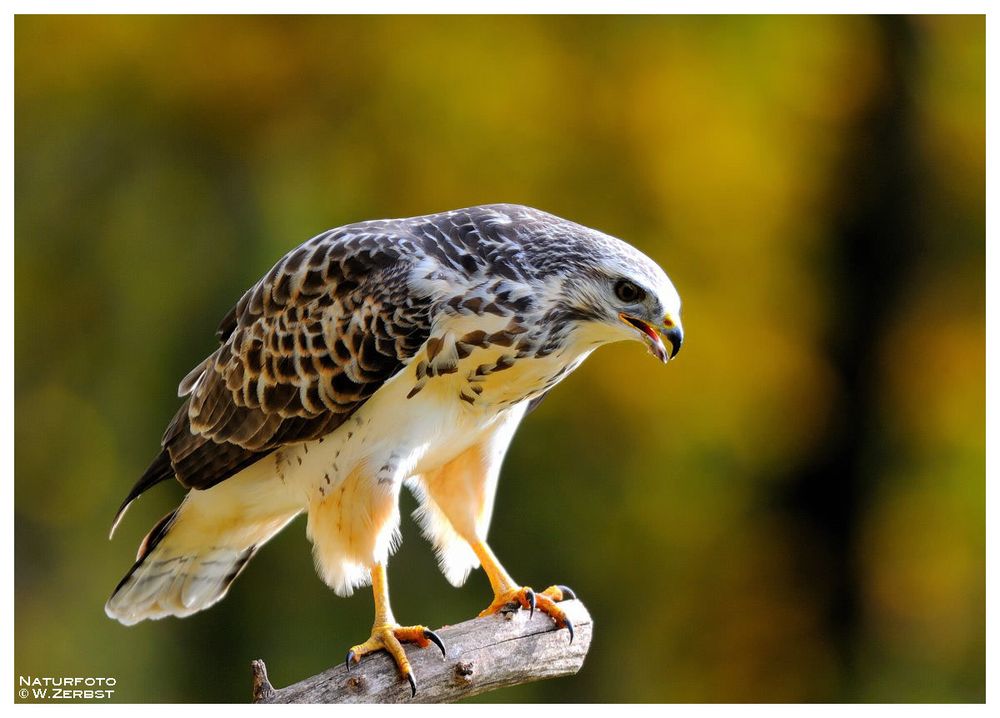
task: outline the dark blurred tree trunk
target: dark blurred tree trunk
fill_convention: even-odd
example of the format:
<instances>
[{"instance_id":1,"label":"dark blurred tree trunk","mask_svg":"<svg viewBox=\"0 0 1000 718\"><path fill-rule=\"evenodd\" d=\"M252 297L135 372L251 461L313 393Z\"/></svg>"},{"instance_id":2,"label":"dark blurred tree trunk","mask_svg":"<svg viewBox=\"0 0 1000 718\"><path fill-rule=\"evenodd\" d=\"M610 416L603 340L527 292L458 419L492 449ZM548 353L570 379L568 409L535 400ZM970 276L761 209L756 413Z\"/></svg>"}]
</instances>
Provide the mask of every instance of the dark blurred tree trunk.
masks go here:
<instances>
[{"instance_id":1,"label":"dark blurred tree trunk","mask_svg":"<svg viewBox=\"0 0 1000 718\"><path fill-rule=\"evenodd\" d=\"M834 687L839 700L850 699L856 693L856 658L862 634L860 557L864 550L858 533L879 475L874 469L884 463L883 436L878 421L878 343L891 320L918 252L916 212L919 205L911 91L917 63L914 23L904 16L873 17L880 41L884 80L859 118L855 137L847 155L839 195L844 198L832 225L838 230L829 255L828 290L835 308L825 346L840 382L825 438L789 479L785 507L813 540L795 543L800 576L827 591L826 631L840 666L842 685Z\"/></svg>"}]
</instances>

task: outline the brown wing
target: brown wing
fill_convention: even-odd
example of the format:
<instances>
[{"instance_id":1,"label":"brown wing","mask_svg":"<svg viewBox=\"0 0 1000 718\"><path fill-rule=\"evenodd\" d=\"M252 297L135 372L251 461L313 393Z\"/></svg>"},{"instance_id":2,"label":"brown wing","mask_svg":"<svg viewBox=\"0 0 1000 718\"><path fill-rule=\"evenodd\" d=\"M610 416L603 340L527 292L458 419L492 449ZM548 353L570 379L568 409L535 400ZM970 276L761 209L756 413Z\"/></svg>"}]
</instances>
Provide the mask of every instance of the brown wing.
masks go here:
<instances>
[{"instance_id":1,"label":"brown wing","mask_svg":"<svg viewBox=\"0 0 1000 718\"><path fill-rule=\"evenodd\" d=\"M430 298L411 296L408 284L410 263L419 251L407 237L374 231L366 224L322 234L292 251L245 295L223 321L217 333L222 345L181 382L181 394L190 394L163 436L162 451L126 498L119 513L146 488L174 475L186 487L207 490L285 444L313 439L333 431L412 358L428 338Z\"/></svg>"},{"instance_id":2,"label":"brown wing","mask_svg":"<svg viewBox=\"0 0 1000 718\"><path fill-rule=\"evenodd\" d=\"M163 439L178 480L191 488L208 488L284 444L317 438L336 429L415 354L429 335L428 298L411 297L408 286L409 266L401 240L378 234L348 234L339 238L314 240L292 252L242 298L220 327L219 336L223 341L194 385L185 412L181 412Z\"/></svg>"}]
</instances>

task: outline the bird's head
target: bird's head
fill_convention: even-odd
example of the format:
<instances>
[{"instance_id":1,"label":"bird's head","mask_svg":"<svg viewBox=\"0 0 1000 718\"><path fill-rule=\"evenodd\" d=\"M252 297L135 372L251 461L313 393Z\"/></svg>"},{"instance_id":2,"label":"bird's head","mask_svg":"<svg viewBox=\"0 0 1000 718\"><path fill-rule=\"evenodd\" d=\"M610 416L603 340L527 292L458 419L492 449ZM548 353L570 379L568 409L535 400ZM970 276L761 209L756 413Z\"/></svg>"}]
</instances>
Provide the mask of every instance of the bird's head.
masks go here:
<instances>
[{"instance_id":1,"label":"bird's head","mask_svg":"<svg viewBox=\"0 0 1000 718\"><path fill-rule=\"evenodd\" d=\"M561 290L563 306L580 322L579 327L592 343L607 343L624 340L634 340L644 342L651 354L665 363L677 355L683 342L683 331L680 318L680 298L670 279L655 262L628 244L607 235L599 235L599 240L592 243L593 253L564 276Z\"/></svg>"},{"instance_id":2,"label":"bird's head","mask_svg":"<svg viewBox=\"0 0 1000 718\"><path fill-rule=\"evenodd\" d=\"M683 342L683 330L680 320L680 299L668 278L663 274L664 283L654 289L647 289L633 279L622 277L615 281L613 288L614 296L613 309L618 309L616 316L618 323L610 325L619 332L624 329L628 339L638 339L646 344L650 352L664 363L675 357L680 350ZM665 339L669 348L664 344Z\"/></svg>"},{"instance_id":3,"label":"bird's head","mask_svg":"<svg viewBox=\"0 0 1000 718\"><path fill-rule=\"evenodd\" d=\"M670 279L657 263L630 245L610 235L533 208L520 205L502 204L478 208L491 216L482 223L517 244L517 254L502 257L509 272L514 264L524 264L534 278L541 281L539 296L546 307L550 340L555 346L571 340L578 348L591 349L601 344L625 340L642 341L652 354L665 363L677 355L684 340L680 317L680 298Z\"/></svg>"}]
</instances>

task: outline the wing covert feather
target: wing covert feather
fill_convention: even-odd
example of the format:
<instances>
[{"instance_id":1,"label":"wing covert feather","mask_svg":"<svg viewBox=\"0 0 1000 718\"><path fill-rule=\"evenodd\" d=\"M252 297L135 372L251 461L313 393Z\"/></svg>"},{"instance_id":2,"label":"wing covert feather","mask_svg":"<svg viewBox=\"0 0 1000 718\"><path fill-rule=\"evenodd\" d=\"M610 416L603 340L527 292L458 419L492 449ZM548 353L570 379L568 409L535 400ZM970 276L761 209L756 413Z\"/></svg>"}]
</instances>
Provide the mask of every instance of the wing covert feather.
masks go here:
<instances>
[{"instance_id":1,"label":"wing covert feather","mask_svg":"<svg viewBox=\"0 0 1000 718\"><path fill-rule=\"evenodd\" d=\"M220 324L217 334L222 344L203 364L203 371L186 377L180 389L190 394L164 435L163 445L182 485L202 489L211 487L283 445L313 439L333 431L412 358L430 335L430 297L412 296L409 287L410 262L417 249L408 238L387 232L366 231L373 223L326 232L292 251L246 293Z\"/></svg>"}]
</instances>

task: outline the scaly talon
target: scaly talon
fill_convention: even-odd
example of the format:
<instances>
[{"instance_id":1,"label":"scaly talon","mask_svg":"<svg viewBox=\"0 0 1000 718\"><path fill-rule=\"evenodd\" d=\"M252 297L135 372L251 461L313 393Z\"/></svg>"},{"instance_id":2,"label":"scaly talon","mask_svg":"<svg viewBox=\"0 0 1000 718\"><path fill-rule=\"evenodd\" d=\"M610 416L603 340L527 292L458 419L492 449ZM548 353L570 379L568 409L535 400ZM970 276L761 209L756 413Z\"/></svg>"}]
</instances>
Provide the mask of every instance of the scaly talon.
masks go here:
<instances>
[{"instance_id":1,"label":"scaly talon","mask_svg":"<svg viewBox=\"0 0 1000 718\"><path fill-rule=\"evenodd\" d=\"M571 645L574 639L575 635L574 627L569 617L564 614L563 618L563 622L569 633L569 642Z\"/></svg>"},{"instance_id":2,"label":"scaly talon","mask_svg":"<svg viewBox=\"0 0 1000 718\"><path fill-rule=\"evenodd\" d=\"M500 612L509 604L529 609L529 621L536 608L549 616L555 621L557 628L568 628L571 643L574 637L574 628L563 610L557 606L557 602L567 599L576 599L575 593L566 586L558 585L551 586L538 594L529 587L514 588L517 584L501 565L487 544L481 540L470 540L470 545L478 558L489 580L494 593L494 599L490 605L478 615L482 617Z\"/></svg>"},{"instance_id":3,"label":"scaly talon","mask_svg":"<svg viewBox=\"0 0 1000 718\"><path fill-rule=\"evenodd\" d=\"M547 596L556 602L560 602L564 600L576 600L576 595L574 591L565 585L552 585L540 593Z\"/></svg>"},{"instance_id":4,"label":"scaly talon","mask_svg":"<svg viewBox=\"0 0 1000 718\"><path fill-rule=\"evenodd\" d=\"M349 672L352 663L359 663L362 656L384 649L392 657L400 671L410 684L412 695L416 694L416 681L401 643L415 643L423 649L433 643L441 650L443 656L447 656L443 642L437 634L423 626L402 627L395 624L386 624L373 628L371 637L363 643L353 647L348 651L345 663Z\"/></svg>"},{"instance_id":5,"label":"scaly talon","mask_svg":"<svg viewBox=\"0 0 1000 718\"><path fill-rule=\"evenodd\" d=\"M447 653L442 639L433 631L429 629L424 629L424 637L428 639L436 645L441 651L443 658L447 658Z\"/></svg>"},{"instance_id":6,"label":"scaly talon","mask_svg":"<svg viewBox=\"0 0 1000 718\"><path fill-rule=\"evenodd\" d=\"M563 610L557 605L558 601L571 598L575 599L575 594L565 586L552 586L544 591L537 593L529 587L518 588L497 594L489 607L480 613L480 617L492 614L498 613L510 604L517 604L529 610L529 621L533 616L536 608L553 619L557 628L566 628L569 633L571 644L575 635L572 623Z\"/></svg>"}]
</instances>

